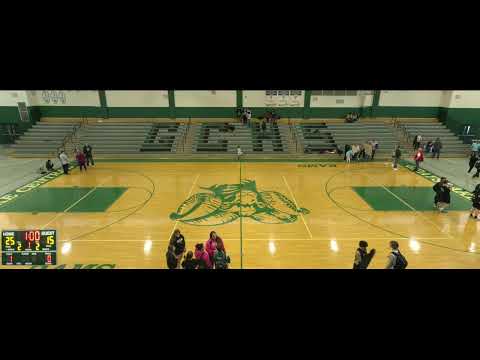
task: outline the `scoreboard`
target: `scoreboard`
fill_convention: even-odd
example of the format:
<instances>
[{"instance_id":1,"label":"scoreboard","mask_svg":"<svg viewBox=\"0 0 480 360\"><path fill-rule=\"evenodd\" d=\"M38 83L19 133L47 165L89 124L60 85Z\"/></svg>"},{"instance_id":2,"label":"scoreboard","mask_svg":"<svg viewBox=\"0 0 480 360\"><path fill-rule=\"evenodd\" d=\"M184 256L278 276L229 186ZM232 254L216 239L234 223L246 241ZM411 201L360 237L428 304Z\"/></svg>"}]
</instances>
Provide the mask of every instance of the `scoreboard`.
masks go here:
<instances>
[{"instance_id":1,"label":"scoreboard","mask_svg":"<svg viewBox=\"0 0 480 360\"><path fill-rule=\"evenodd\" d=\"M7 231L2 231L1 245L2 255L2 265L56 265L57 257L57 245L56 230L37 230L15 231Z\"/></svg>"}]
</instances>

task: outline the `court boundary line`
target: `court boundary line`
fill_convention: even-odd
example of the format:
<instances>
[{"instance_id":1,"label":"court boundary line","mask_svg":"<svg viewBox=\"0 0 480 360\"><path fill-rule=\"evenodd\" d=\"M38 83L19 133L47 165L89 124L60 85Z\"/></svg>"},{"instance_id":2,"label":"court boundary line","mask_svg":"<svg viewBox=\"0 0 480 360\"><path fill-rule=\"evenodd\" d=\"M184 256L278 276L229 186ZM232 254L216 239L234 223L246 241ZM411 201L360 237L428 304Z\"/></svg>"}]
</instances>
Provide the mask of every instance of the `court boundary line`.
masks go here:
<instances>
[{"instance_id":1,"label":"court boundary line","mask_svg":"<svg viewBox=\"0 0 480 360\"><path fill-rule=\"evenodd\" d=\"M284 175L282 175L282 177L291 195L297 209L299 209L298 202L297 202L295 197ZM313 236L306 222L302 213L300 213L300 215L304 224L311 239L313 238Z\"/></svg>"}]
</instances>

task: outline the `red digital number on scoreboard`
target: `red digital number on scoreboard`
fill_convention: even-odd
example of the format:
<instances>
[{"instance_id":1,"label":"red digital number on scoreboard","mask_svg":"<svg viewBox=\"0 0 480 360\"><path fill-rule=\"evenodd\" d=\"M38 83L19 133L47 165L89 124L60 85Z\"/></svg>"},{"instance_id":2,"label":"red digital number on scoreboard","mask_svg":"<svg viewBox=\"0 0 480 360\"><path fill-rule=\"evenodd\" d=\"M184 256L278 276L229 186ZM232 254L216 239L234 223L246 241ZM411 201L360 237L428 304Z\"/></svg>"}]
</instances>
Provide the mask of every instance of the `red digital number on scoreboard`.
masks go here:
<instances>
[{"instance_id":1,"label":"red digital number on scoreboard","mask_svg":"<svg viewBox=\"0 0 480 360\"><path fill-rule=\"evenodd\" d=\"M25 240L31 242L35 241L39 241L40 239L40 231L27 231L29 232L25 232Z\"/></svg>"}]
</instances>

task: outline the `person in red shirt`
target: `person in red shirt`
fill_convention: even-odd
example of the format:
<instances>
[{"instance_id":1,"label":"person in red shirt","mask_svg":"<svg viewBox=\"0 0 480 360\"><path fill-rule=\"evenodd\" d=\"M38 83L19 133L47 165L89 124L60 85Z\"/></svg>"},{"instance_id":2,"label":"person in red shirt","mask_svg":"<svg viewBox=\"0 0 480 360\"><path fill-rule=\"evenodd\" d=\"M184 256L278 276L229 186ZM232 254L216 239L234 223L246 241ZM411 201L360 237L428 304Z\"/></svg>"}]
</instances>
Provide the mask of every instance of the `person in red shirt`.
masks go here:
<instances>
[{"instance_id":1,"label":"person in red shirt","mask_svg":"<svg viewBox=\"0 0 480 360\"><path fill-rule=\"evenodd\" d=\"M76 152L76 159L80 168L80 170L81 172L83 167L84 168L86 172L87 170L86 163L86 159L85 154L77 149Z\"/></svg>"},{"instance_id":2,"label":"person in red shirt","mask_svg":"<svg viewBox=\"0 0 480 360\"><path fill-rule=\"evenodd\" d=\"M415 171L417 171L419 169L420 163L424 161L424 157L423 150L422 148L418 148L418 149L415 154L414 158L416 165L414 172Z\"/></svg>"}]
</instances>

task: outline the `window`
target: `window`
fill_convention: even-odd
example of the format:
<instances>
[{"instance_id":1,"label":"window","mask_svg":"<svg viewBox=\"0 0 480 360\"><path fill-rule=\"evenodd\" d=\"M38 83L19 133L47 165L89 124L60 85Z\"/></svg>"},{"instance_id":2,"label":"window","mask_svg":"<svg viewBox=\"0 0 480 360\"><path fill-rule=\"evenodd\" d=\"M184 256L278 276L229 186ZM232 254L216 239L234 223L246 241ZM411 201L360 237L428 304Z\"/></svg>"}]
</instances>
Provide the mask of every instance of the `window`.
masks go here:
<instances>
[{"instance_id":1,"label":"window","mask_svg":"<svg viewBox=\"0 0 480 360\"><path fill-rule=\"evenodd\" d=\"M355 90L312 90L312 96L335 96L339 97L348 96L357 96L359 91Z\"/></svg>"}]
</instances>

